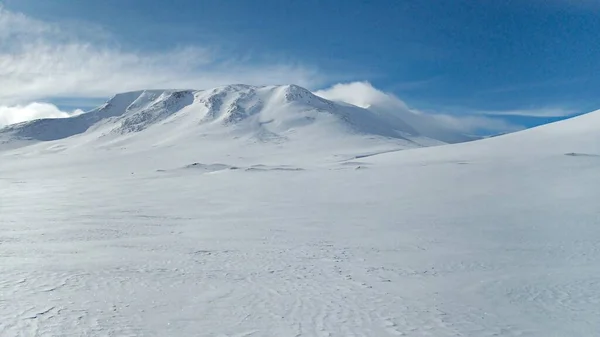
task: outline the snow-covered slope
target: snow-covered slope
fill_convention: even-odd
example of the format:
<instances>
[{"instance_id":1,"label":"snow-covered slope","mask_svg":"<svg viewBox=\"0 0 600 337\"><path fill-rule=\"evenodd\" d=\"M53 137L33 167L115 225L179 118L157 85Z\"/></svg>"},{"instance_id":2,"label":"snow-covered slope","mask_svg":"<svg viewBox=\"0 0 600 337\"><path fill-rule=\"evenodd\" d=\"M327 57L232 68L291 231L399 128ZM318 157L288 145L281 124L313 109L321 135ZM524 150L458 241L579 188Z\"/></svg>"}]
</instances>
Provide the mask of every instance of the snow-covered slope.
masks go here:
<instances>
[{"instance_id":1,"label":"snow-covered slope","mask_svg":"<svg viewBox=\"0 0 600 337\"><path fill-rule=\"evenodd\" d=\"M174 91L143 92L117 96L108 105L65 123L75 123L68 131L52 132L45 120L4 129L4 137L54 140L0 150L0 336L532 336L592 336L600 330L600 206L600 112L521 132L473 142L396 151L415 140L395 130L411 133L405 126L391 127L360 109L334 105L297 88L230 86L206 92Z\"/></svg>"}]
</instances>

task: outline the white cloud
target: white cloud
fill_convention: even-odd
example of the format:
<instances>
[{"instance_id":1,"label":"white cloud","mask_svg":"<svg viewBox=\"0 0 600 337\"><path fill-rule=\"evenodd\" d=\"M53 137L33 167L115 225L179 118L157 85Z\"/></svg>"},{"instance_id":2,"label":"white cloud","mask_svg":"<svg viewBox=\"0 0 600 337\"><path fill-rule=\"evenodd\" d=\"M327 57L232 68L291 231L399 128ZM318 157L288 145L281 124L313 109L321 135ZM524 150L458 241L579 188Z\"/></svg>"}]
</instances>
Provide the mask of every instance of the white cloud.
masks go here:
<instances>
[{"instance_id":1,"label":"white cloud","mask_svg":"<svg viewBox=\"0 0 600 337\"><path fill-rule=\"evenodd\" d=\"M83 113L83 111L78 109L71 112L62 111L54 105L46 103L39 103L36 102L25 105L7 106L0 106L0 127L12 124L36 119L47 118L65 118Z\"/></svg>"},{"instance_id":2,"label":"white cloud","mask_svg":"<svg viewBox=\"0 0 600 337\"><path fill-rule=\"evenodd\" d=\"M375 88L367 81L363 82L339 83L327 89L317 91L315 94L324 98L331 100L344 102L365 108L368 108L373 105L388 105L400 108L404 110L409 110L408 106L398 98L392 94L386 93Z\"/></svg>"},{"instance_id":3,"label":"white cloud","mask_svg":"<svg viewBox=\"0 0 600 337\"><path fill-rule=\"evenodd\" d=\"M237 58L221 54L217 49L204 46L189 46L163 52L150 53L122 48L104 32L94 27L68 26L40 21L19 13L12 12L0 6L0 105L25 104L29 102L58 97L106 97L118 92L143 89L168 88L206 88L233 83L261 84L294 83L309 87L321 84L324 79L323 75L314 68L288 62L251 62L246 54Z\"/></svg>"},{"instance_id":4,"label":"white cloud","mask_svg":"<svg viewBox=\"0 0 600 337\"><path fill-rule=\"evenodd\" d=\"M508 122L502 119L478 115L454 115L439 113L427 113L411 108L403 101L391 93L386 93L375 88L368 82L353 82L349 83L337 84L327 89L317 91L315 94L324 98L336 101L340 101L366 108L400 118L421 134L431 137L448 141L455 141L456 134L496 133L517 131L524 128Z\"/></svg>"}]
</instances>

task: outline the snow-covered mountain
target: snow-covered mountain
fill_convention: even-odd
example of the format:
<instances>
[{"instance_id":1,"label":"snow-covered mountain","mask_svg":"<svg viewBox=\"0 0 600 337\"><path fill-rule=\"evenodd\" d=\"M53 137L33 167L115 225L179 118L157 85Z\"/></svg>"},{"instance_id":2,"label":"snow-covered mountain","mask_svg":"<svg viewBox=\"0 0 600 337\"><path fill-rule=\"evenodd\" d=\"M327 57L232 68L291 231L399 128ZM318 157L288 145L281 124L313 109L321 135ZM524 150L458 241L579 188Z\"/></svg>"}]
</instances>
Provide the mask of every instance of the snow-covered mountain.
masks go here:
<instances>
[{"instance_id":1,"label":"snow-covered mountain","mask_svg":"<svg viewBox=\"0 0 600 337\"><path fill-rule=\"evenodd\" d=\"M296 86L268 87L229 86L206 91L146 91L117 95L100 108L71 119L33 121L2 129L0 153L0 336L579 336L594 336L600 329L600 207L600 111L516 133L470 142L424 147L437 141L413 131L410 123L367 110L323 100Z\"/></svg>"},{"instance_id":2,"label":"snow-covered mountain","mask_svg":"<svg viewBox=\"0 0 600 337\"><path fill-rule=\"evenodd\" d=\"M419 132L399 115L386 114L341 103L335 103L314 95L310 91L295 85L259 87L244 85L230 85L209 90L148 90L118 94L101 106L82 115L64 119L43 119L12 125L0 130L0 137L5 143L19 141L56 141L75 136L84 137L86 142L90 142L94 137L97 144L118 138L144 137L143 132L150 129L164 138L180 138L187 134L227 134L237 137L251 137L265 141L283 141L287 139L324 141L348 137L369 137L384 140L393 140L407 148L442 144L449 137L453 141L466 141L472 138L454 133L448 137L448 131L440 132L441 126L434 132Z\"/></svg>"}]
</instances>

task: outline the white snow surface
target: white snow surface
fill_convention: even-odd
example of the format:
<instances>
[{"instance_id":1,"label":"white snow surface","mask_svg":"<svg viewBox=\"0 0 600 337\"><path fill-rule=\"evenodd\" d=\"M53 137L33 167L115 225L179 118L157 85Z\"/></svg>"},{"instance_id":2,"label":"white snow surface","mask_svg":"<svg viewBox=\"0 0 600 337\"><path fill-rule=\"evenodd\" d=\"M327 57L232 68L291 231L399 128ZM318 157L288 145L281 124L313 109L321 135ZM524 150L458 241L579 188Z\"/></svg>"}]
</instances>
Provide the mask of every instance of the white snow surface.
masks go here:
<instances>
[{"instance_id":1,"label":"white snow surface","mask_svg":"<svg viewBox=\"0 0 600 337\"><path fill-rule=\"evenodd\" d=\"M208 91L147 91L118 95L105 106L75 118L19 123L0 132L0 336L593 336L600 330L600 111L527 131L465 143L428 147L441 143L410 131L409 126L381 121L358 108L335 105L296 87L266 87L230 86Z\"/></svg>"}]
</instances>

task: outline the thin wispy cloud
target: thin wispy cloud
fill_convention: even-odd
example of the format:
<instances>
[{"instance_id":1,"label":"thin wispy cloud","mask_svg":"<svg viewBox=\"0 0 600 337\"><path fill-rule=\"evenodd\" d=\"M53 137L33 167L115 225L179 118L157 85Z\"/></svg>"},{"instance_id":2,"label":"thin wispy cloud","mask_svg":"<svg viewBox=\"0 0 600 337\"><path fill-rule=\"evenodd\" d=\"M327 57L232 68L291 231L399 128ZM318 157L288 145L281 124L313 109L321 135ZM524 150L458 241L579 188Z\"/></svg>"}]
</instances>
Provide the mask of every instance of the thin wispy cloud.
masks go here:
<instances>
[{"instance_id":1,"label":"thin wispy cloud","mask_svg":"<svg viewBox=\"0 0 600 337\"><path fill-rule=\"evenodd\" d=\"M450 135L454 133L473 134L482 133L496 133L517 131L523 129L520 125L513 124L504 120L479 114L471 115L453 115L440 112L424 112L410 107L402 100L393 94L376 89L368 82L337 83L329 89L320 90L314 93L324 98L336 101L340 101L362 107L398 116L407 122L422 134L439 139L443 139L445 135Z\"/></svg>"},{"instance_id":2,"label":"thin wispy cloud","mask_svg":"<svg viewBox=\"0 0 600 337\"><path fill-rule=\"evenodd\" d=\"M578 110L562 108L563 107L544 107L540 108L523 109L507 110L500 110L494 111L478 110L471 112L475 114L502 116L517 116L540 117L567 117L576 114Z\"/></svg>"},{"instance_id":3,"label":"thin wispy cloud","mask_svg":"<svg viewBox=\"0 0 600 337\"><path fill-rule=\"evenodd\" d=\"M17 107L23 107L33 102L50 101L56 97L104 98L119 92L143 89L172 88L208 88L231 83L263 84L296 83L310 88L324 83L327 77L316 68L288 61L254 60L246 55L233 56L221 54L218 47L192 45L160 52L148 52L124 48L107 33L95 26L88 27L64 23L49 23L7 10L0 5L0 106L5 106L4 113L19 114ZM2 120L13 120L21 118L6 117Z\"/></svg>"},{"instance_id":4,"label":"thin wispy cloud","mask_svg":"<svg viewBox=\"0 0 600 337\"><path fill-rule=\"evenodd\" d=\"M437 77L427 78L428 79L409 81L399 82L392 85L388 87L388 90L397 91L395 90L402 91L408 91L422 89L426 88L430 86L434 83L438 81L443 77L438 76Z\"/></svg>"},{"instance_id":5,"label":"thin wispy cloud","mask_svg":"<svg viewBox=\"0 0 600 337\"><path fill-rule=\"evenodd\" d=\"M575 78L571 79L566 79L543 81L527 83L523 83L510 85L497 87L489 89L480 90L477 94L494 94L509 93L526 91L544 88L560 87L562 86L580 83L586 80L584 78Z\"/></svg>"}]
</instances>

